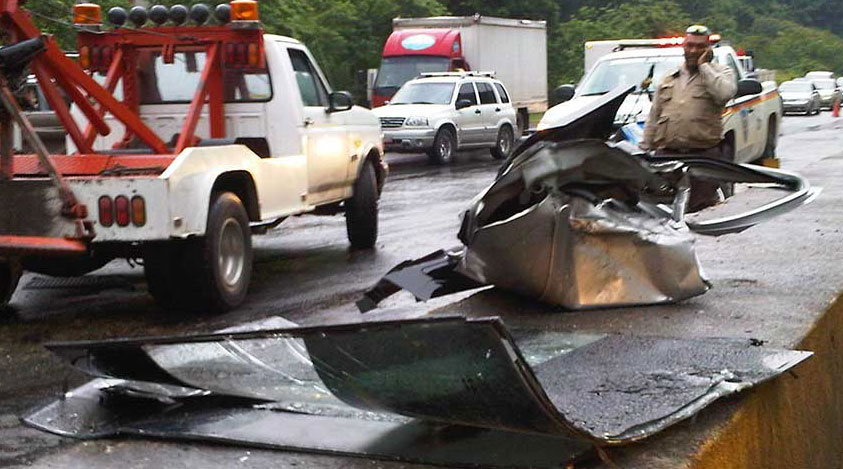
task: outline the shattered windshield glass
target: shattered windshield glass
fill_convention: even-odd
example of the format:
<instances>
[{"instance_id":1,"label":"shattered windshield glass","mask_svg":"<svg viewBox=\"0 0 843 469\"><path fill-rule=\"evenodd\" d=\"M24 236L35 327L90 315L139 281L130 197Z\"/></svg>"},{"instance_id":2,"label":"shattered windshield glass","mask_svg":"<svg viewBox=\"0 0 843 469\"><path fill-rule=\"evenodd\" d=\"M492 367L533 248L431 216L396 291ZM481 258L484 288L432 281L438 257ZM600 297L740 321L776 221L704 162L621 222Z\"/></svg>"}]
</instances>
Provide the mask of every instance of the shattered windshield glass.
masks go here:
<instances>
[{"instance_id":1,"label":"shattered windshield glass","mask_svg":"<svg viewBox=\"0 0 843 469\"><path fill-rule=\"evenodd\" d=\"M758 347L743 339L676 339L574 334L525 328L511 333L499 319L428 318L195 336L55 344L47 347L85 372L98 377L23 419L31 426L63 435L90 438L122 435L237 444L453 466L553 468L582 456L596 441L610 446L638 441L690 417L715 400L774 377L808 358L811 353Z\"/></svg>"}]
</instances>

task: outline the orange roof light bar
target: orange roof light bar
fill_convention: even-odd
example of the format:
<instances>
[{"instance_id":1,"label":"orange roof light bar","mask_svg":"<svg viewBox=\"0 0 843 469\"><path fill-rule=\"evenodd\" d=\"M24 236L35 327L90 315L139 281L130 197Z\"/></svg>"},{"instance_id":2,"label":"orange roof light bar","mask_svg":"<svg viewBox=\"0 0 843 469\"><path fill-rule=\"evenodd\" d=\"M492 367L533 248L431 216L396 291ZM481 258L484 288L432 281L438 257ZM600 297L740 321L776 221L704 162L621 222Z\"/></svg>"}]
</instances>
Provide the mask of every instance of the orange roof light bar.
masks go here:
<instances>
[{"instance_id":1,"label":"orange roof light bar","mask_svg":"<svg viewBox=\"0 0 843 469\"><path fill-rule=\"evenodd\" d=\"M658 47L676 47L684 45L685 40L685 36L677 36L675 37L664 37L658 39ZM722 36L719 34L711 34L709 37L709 43L716 44L722 40Z\"/></svg>"},{"instance_id":2,"label":"orange roof light bar","mask_svg":"<svg viewBox=\"0 0 843 469\"><path fill-rule=\"evenodd\" d=\"M81 3L73 6L73 22L77 25L98 25L102 23L102 14L100 5L89 3Z\"/></svg>"},{"instance_id":3,"label":"orange roof light bar","mask_svg":"<svg viewBox=\"0 0 843 469\"><path fill-rule=\"evenodd\" d=\"M230 2L231 12L231 21L259 21L258 6L257 1L251 0L233 0Z\"/></svg>"}]
</instances>

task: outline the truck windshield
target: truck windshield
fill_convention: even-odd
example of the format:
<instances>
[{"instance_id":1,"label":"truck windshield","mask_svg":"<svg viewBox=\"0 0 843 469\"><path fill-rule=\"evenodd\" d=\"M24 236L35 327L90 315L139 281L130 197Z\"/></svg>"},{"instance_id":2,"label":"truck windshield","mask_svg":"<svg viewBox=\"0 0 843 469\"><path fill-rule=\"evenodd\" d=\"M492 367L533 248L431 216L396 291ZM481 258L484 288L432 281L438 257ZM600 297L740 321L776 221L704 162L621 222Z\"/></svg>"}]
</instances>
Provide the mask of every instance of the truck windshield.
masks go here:
<instances>
[{"instance_id":1,"label":"truck windshield","mask_svg":"<svg viewBox=\"0 0 843 469\"><path fill-rule=\"evenodd\" d=\"M159 50L140 50L137 62L141 104L163 104L190 103L197 89L206 57L205 52L178 52L174 54L174 62L170 64L165 63ZM273 96L269 75L266 70L248 70L228 68L224 72L225 102L244 102L267 101Z\"/></svg>"},{"instance_id":2,"label":"truck windshield","mask_svg":"<svg viewBox=\"0 0 843 469\"><path fill-rule=\"evenodd\" d=\"M398 57L387 57L383 59L379 70L375 84L375 89L391 88L395 90L399 88L405 83L410 80L417 77L422 73L433 72L443 72L448 70L449 66L449 58L445 57L425 56L402 56Z\"/></svg>"},{"instance_id":3,"label":"truck windshield","mask_svg":"<svg viewBox=\"0 0 843 469\"><path fill-rule=\"evenodd\" d=\"M607 60L599 62L588 76L580 87L579 96L599 95L604 94L619 86L639 85L649 74L651 67L654 68L653 82L650 86L649 91L654 91L656 86L661 80L665 74L679 67L683 60L683 56L665 56L661 57L642 57Z\"/></svg>"},{"instance_id":4,"label":"truck windshield","mask_svg":"<svg viewBox=\"0 0 843 469\"><path fill-rule=\"evenodd\" d=\"M392 99L390 104L396 105L403 104L450 104L453 93L455 87L455 83L409 83L401 88Z\"/></svg>"}]
</instances>

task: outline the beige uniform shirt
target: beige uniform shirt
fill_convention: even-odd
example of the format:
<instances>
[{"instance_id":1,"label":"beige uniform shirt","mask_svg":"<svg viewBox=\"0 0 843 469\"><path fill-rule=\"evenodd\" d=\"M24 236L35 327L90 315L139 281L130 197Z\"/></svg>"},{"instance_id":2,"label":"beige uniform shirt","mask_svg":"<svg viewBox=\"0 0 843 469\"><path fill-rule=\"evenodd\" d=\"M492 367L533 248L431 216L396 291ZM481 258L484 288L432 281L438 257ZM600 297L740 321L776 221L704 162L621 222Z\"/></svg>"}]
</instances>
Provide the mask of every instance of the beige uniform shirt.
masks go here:
<instances>
[{"instance_id":1,"label":"beige uniform shirt","mask_svg":"<svg viewBox=\"0 0 843 469\"><path fill-rule=\"evenodd\" d=\"M718 145L722 138L723 131L722 116L725 104L736 95L737 83L732 70L728 67L713 63L700 65L698 72L691 74L684 64L681 68L666 76L659 85L654 96L654 102L645 126L642 148L656 150L706 149Z\"/></svg>"}]
</instances>

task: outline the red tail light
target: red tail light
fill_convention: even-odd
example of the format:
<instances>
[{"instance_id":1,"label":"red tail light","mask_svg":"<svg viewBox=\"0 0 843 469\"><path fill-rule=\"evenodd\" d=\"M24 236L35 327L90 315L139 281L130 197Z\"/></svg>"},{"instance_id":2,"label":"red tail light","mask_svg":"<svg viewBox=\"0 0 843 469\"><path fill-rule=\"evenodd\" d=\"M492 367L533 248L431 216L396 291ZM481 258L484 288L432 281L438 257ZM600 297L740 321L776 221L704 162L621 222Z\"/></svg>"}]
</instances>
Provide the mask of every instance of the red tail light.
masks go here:
<instances>
[{"instance_id":1,"label":"red tail light","mask_svg":"<svg viewBox=\"0 0 843 469\"><path fill-rule=\"evenodd\" d=\"M130 208L129 199L124 196L119 196L114 199L114 201L116 216L115 216L117 225L123 227L127 226L130 221Z\"/></svg>"},{"instance_id":2,"label":"red tail light","mask_svg":"<svg viewBox=\"0 0 843 469\"><path fill-rule=\"evenodd\" d=\"M134 225L139 227L144 226L146 221L145 204L143 197L139 196L134 196L131 200L131 214L132 222Z\"/></svg>"},{"instance_id":3,"label":"red tail light","mask_svg":"<svg viewBox=\"0 0 843 469\"><path fill-rule=\"evenodd\" d=\"M110 227L114 222L114 211L113 202L111 198L107 196L103 196L99 198L98 207L99 205L99 219L100 225L106 227Z\"/></svg>"}]
</instances>

